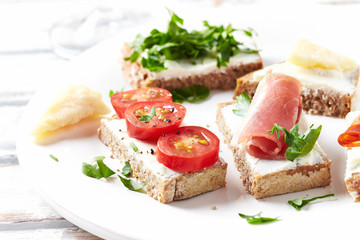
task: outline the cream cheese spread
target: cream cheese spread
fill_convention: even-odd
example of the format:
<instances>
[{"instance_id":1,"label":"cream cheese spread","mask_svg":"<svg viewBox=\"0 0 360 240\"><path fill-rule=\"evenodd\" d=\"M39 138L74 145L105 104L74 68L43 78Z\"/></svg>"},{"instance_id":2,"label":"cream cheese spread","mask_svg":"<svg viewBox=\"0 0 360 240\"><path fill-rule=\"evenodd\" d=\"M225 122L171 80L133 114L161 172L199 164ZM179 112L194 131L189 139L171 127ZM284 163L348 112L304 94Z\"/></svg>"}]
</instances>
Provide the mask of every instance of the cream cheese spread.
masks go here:
<instances>
[{"instance_id":1,"label":"cream cheese spread","mask_svg":"<svg viewBox=\"0 0 360 240\"><path fill-rule=\"evenodd\" d=\"M274 64L263 69L259 71L254 72L253 77L253 81L258 82L262 80L267 72L271 70L273 74L283 74L288 75L294 77L300 81L303 86L303 89L311 88L314 89L324 89L324 88L345 94L352 94L355 89L354 79L357 74L358 68L356 68L353 70L345 72L334 70L330 70L318 68L304 68L293 64L289 62L284 62L282 63Z\"/></svg>"},{"instance_id":2,"label":"cream cheese spread","mask_svg":"<svg viewBox=\"0 0 360 240\"><path fill-rule=\"evenodd\" d=\"M260 175L264 175L272 173L283 170L293 169L299 166L313 165L323 162L322 156L323 152L318 144L316 144L310 153L304 156L297 158L293 162L285 160L268 160L256 158L246 153L246 159L252 169L253 172ZM237 140L242 126L241 122L243 118L234 114L232 110L235 104L233 104L222 108L222 114L224 118L225 124L228 130L230 130L232 137L230 144L234 148L239 146ZM308 125L305 118L303 113L300 120L302 123L299 130L300 132L304 132Z\"/></svg>"},{"instance_id":3,"label":"cream cheese spread","mask_svg":"<svg viewBox=\"0 0 360 240\"><path fill-rule=\"evenodd\" d=\"M164 66L168 69L157 72L150 72L150 78L155 79L162 79L166 80L174 78L180 78L187 77L193 75L201 75L210 73L216 71L225 72L226 67L218 68L216 59L212 58L205 58L198 61L196 65L187 60L175 61L165 60ZM261 61L259 54L255 53L238 53L238 54L230 58L230 62L227 63L227 67L231 67L238 66L245 64L253 63ZM254 42L252 37L248 36L241 31L237 31L233 33L235 39L245 44L241 47L246 47L252 49L256 49L256 46Z\"/></svg>"}]
</instances>

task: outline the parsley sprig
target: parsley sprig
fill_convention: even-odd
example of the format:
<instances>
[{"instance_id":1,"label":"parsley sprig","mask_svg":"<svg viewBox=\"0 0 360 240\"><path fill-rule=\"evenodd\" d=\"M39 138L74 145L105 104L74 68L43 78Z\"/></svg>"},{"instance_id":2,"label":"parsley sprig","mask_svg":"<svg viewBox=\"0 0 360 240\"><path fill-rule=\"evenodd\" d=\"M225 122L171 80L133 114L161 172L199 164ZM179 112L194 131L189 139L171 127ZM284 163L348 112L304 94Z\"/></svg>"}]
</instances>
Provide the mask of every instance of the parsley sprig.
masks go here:
<instances>
[{"instance_id":1,"label":"parsley sprig","mask_svg":"<svg viewBox=\"0 0 360 240\"><path fill-rule=\"evenodd\" d=\"M246 92L242 91L241 95L237 96L236 99L236 104L234 109L232 110L234 114L239 116L244 117L246 114L251 103L251 99L250 98Z\"/></svg>"},{"instance_id":2,"label":"parsley sprig","mask_svg":"<svg viewBox=\"0 0 360 240\"><path fill-rule=\"evenodd\" d=\"M288 203L297 210L300 211L302 208L303 207L309 203L318 199L320 199L330 197L335 195L333 194L329 194L321 196L320 196L309 199L302 198L298 198L293 200L289 200Z\"/></svg>"},{"instance_id":3,"label":"parsley sprig","mask_svg":"<svg viewBox=\"0 0 360 240\"><path fill-rule=\"evenodd\" d=\"M275 123L273 128L268 132L272 134L276 133L278 139L280 139L280 130L283 130L285 132L284 137L285 143L289 146L285 153L287 159L292 161L301 156L304 156L310 152L313 148L320 134L322 127L322 125L315 129L313 129L311 124L310 129L303 134L298 134L300 123L299 121L289 132L286 128L280 126Z\"/></svg>"},{"instance_id":4,"label":"parsley sprig","mask_svg":"<svg viewBox=\"0 0 360 240\"><path fill-rule=\"evenodd\" d=\"M195 65L200 58L208 57L216 59L218 68L226 66L231 57L239 53L258 53L258 50L245 47L243 43L236 40L233 35L236 30L230 24L226 26L212 26L206 20L204 23L205 29L201 31L188 31L182 27L184 20L173 12L169 11L171 17L166 32L161 32L154 28L150 33L150 35L145 38L139 34L130 45L133 49L132 55L123 59L135 62L140 56L142 52L147 53L141 58L141 63L143 67L155 72L165 70L164 60L178 60L189 59ZM247 30L243 30L247 36L252 36L252 29L250 28Z\"/></svg>"},{"instance_id":5,"label":"parsley sprig","mask_svg":"<svg viewBox=\"0 0 360 240\"><path fill-rule=\"evenodd\" d=\"M265 217L261 217L262 212L257 213L259 214L253 215L247 215L240 213L238 213L240 217L246 219L249 224L253 224L254 225L266 223L277 221L278 221L278 217L274 218Z\"/></svg>"}]
</instances>

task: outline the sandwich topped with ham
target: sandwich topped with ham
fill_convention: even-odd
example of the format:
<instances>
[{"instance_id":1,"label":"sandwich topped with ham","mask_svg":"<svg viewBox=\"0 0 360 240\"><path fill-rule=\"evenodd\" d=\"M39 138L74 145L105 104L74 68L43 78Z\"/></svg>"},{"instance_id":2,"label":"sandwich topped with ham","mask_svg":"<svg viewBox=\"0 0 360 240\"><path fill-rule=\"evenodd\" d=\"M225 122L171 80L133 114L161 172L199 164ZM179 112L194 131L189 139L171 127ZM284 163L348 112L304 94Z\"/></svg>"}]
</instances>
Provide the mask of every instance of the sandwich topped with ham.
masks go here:
<instances>
[{"instance_id":1,"label":"sandwich topped with ham","mask_svg":"<svg viewBox=\"0 0 360 240\"><path fill-rule=\"evenodd\" d=\"M338 143L345 148L346 157L345 182L346 187L353 200L356 202L360 202L360 111L352 111L347 114L346 119L347 124L349 125L347 130L338 137Z\"/></svg>"},{"instance_id":2,"label":"sandwich topped with ham","mask_svg":"<svg viewBox=\"0 0 360 240\"><path fill-rule=\"evenodd\" d=\"M301 83L296 79L287 75L273 74L269 71L260 83L252 100L244 93L238 97L236 102L220 103L218 111L217 122L221 131L225 136L225 141L234 153L235 164L240 173L245 187L256 199L323 186L329 185L331 181L331 176L330 172L331 162L317 143L321 130L321 125L316 128L310 127L302 110L302 99L300 95L302 90Z\"/></svg>"}]
</instances>

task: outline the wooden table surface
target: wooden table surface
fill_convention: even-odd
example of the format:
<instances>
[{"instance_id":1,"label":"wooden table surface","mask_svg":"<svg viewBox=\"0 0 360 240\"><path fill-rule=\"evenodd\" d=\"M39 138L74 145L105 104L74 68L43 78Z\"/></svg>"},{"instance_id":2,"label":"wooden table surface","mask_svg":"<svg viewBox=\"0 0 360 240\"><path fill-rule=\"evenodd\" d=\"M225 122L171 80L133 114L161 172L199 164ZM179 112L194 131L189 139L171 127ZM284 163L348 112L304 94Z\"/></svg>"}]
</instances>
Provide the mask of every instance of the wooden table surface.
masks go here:
<instances>
[{"instance_id":1,"label":"wooden table surface","mask_svg":"<svg viewBox=\"0 0 360 240\"><path fill-rule=\"evenodd\" d=\"M23 112L29 100L33 95L43 79L36 77L43 73L69 63L69 61L55 55L52 50L48 35L48 31L52 24L75 12L94 5L96 1L64 0L29 0L25 1L0 1L0 30L1 34L0 41L0 239L101 239L72 224L50 208L36 193L25 178L18 162L16 150L16 140L17 128Z\"/></svg>"}]
</instances>

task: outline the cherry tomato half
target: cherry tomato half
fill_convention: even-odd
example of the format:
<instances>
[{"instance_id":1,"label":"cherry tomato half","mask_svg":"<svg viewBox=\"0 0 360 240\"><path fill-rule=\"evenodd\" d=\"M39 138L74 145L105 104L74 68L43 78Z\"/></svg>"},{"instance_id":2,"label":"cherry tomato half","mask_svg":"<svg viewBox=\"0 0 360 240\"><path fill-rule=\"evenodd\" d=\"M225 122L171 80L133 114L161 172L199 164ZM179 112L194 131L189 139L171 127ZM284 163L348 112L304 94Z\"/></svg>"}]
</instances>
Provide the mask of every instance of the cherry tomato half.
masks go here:
<instances>
[{"instance_id":1,"label":"cherry tomato half","mask_svg":"<svg viewBox=\"0 0 360 240\"><path fill-rule=\"evenodd\" d=\"M148 101L146 102L141 102L135 103L131 105L127 108L125 112L125 116L127 127L127 132L130 137L136 138L142 140L151 140L156 141L160 136L160 135L165 133L179 128L185 116L186 112L186 108L182 105L178 103L169 102L161 101Z\"/></svg>"},{"instance_id":2,"label":"cherry tomato half","mask_svg":"<svg viewBox=\"0 0 360 240\"><path fill-rule=\"evenodd\" d=\"M150 88L143 88L126 91L115 93L111 98L111 103L117 114L119 118L125 118L125 111L131 104L136 102L151 101L167 101L172 102L172 96L171 94L168 90L160 88L152 87Z\"/></svg>"},{"instance_id":3,"label":"cherry tomato half","mask_svg":"<svg viewBox=\"0 0 360 240\"><path fill-rule=\"evenodd\" d=\"M218 137L210 131L202 127L196 126L184 126L186 127L181 127L177 130L166 134L162 136L158 139L156 156L158 161L170 169L181 172L196 171L212 165L218 160L220 142Z\"/></svg>"}]
</instances>

